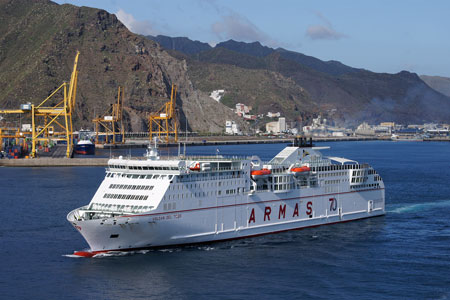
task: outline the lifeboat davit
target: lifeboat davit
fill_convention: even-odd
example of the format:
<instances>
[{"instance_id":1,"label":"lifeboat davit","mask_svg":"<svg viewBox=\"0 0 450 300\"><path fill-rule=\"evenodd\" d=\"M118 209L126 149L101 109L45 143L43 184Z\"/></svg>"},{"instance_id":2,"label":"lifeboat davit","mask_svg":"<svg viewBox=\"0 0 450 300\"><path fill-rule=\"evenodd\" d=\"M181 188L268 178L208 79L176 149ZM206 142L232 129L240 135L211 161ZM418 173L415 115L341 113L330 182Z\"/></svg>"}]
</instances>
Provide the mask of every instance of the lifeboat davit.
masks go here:
<instances>
[{"instance_id":1,"label":"lifeboat davit","mask_svg":"<svg viewBox=\"0 0 450 300\"><path fill-rule=\"evenodd\" d=\"M270 174L271 176L271 171L268 169L262 169L260 170L255 170L251 171L251 175L254 180L263 179L267 178Z\"/></svg>"},{"instance_id":2,"label":"lifeboat davit","mask_svg":"<svg viewBox=\"0 0 450 300\"><path fill-rule=\"evenodd\" d=\"M310 167L306 166L301 166L303 167L293 167L291 170L291 171L294 175L295 176L305 175L311 170Z\"/></svg>"},{"instance_id":3,"label":"lifeboat davit","mask_svg":"<svg viewBox=\"0 0 450 300\"><path fill-rule=\"evenodd\" d=\"M201 167L200 169L200 163L198 162L192 167L190 167L190 170L195 171L200 171Z\"/></svg>"}]
</instances>

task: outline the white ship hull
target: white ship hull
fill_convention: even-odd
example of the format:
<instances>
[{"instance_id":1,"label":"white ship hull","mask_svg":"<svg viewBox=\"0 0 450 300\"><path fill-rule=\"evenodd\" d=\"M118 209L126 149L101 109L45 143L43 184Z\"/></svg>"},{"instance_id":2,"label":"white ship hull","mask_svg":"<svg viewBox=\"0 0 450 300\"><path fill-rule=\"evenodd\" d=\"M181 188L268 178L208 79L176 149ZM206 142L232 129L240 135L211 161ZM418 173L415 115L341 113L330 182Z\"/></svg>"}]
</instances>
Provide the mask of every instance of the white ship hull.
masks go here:
<instances>
[{"instance_id":1,"label":"white ship hull","mask_svg":"<svg viewBox=\"0 0 450 300\"><path fill-rule=\"evenodd\" d=\"M201 243L242 238L303 228L343 222L377 216L384 215L384 189L371 189L366 191L322 194L316 196L299 193L286 193L276 194L268 192L262 195L253 196L233 196L210 200L204 208L124 216L106 219L97 219L78 222L73 217L73 211L69 214L68 219L79 231L86 240L93 252L140 249L146 248Z\"/></svg>"}]
</instances>

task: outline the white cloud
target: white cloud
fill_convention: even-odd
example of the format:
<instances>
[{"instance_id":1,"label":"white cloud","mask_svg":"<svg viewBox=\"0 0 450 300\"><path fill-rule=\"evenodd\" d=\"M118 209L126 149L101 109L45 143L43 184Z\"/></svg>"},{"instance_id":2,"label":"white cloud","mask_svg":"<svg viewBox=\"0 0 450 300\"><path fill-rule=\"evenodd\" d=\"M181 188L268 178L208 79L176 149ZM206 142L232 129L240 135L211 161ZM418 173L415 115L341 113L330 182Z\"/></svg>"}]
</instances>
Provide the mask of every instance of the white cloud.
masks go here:
<instances>
[{"instance_id":1,"label":"white cloud","mask_svg":"<svg viewBox=\"0 0 450 300\"><path fill-rule=\"evenodd\" d=\"M208 43L211 47L215 47L217 45L217 41L209 41Z\"/></svg>"},{"instance_id":2,"label":"white cloud","mask_svg":"<svg viewBox=\"0 0 450 300\"><path fill-rule=\"evenodd\" d=\"M310 38L314 40L324 39L331 40L337 40L346 37L348 37L344 34L340 33L335 30L334 29L330 21L323 16L320 12L316 12L316 14L322 21L326 25L312 25L308 27L306 31L306 35Z\"/></svg>"},{"instance_id":3,"label":"white cloud","mask_svg":"<svg viewBox=\"0 0 450 300\"><path fill-rule=\"evenodd\" d=\"M221 16L221 20L212 24L212 30L215 35L220 39L236 39L242 41L258 41L262 42L269 39L267 35L258 28L246 18L236 13L231 13L233 14Z\"/></svg>"},{"instance_id":4,"label":"white cloud","mask_svg":"<svg viewBox=\"0 0 450 300\"><path fill-rule=\"evenodd\" d=\"M117 17L131 32L144 35L157 35L158 33L154 28L154 26L148 21L139 21L135 19L133 15L128 13L121 9L119 9L119 10L116 14Z\"/></svg>"}]
</instances>

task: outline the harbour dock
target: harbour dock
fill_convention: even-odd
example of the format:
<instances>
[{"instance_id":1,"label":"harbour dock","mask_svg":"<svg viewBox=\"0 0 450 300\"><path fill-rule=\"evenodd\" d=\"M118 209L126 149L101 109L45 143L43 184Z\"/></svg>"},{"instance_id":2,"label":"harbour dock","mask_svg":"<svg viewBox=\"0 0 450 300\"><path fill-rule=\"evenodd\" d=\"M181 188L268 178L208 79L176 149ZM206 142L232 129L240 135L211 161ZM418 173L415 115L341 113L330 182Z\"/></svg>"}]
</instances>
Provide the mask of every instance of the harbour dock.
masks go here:
<instances>
[{"instance_id":1,"label":"harbour dock","mask_svg":"<svg viewBox=\"0 0 450 300\"><path fill-rule=\"evenodd\" d=\"M89 166L93 167L98 166L105 167L109 158L66 158L59 149L49 156L30 159L0 159L0 167L62 167ZM249 137L245 136L232 137L228 136L212 136L210 137L192 137L187 141L181 141L180 145L193 146L237 145L254 144L267 144L292 143L292 138ZM148 139L142 138L136 138L134 139L128 139L126 143L122 144L106 144L96 145L97 148L104 149L119 149L146 148L149 143ZM356 141L390 140L390 138L378 137L364 137L359 136L355 137L314 137L314 143L323 142ZM432 139L425 139L422 141L450 141L448 138ZM178 147L179 143L160 144L165 147ZM60 150L64 150L62 146Z\"/></svg>"},{"instance_id":2,"label":"harbour dock","mask_svg":"<svg viewBox=\"0 0 450 300\"><path fill-rule=\"evenodd\" d=\"M23 159L0 159L0 167L63 167L94 166L107 166L107 162L109 158L67 158L45 158Z\"/></svg>"},{"instance_id":3,"label":"harbour dock","mask_svg":"<svg viewBox=\"0 0 450 300\"><path fill-rule=\"evenodd\" d=\"M171 147L175 147L179 144L189 146L201 146L224 145L234 145L257 144L269 144L288 143L292 143L293 138L262 138L258 137L254 138L248 137L238 137L216 136L214 137L204 137L206 138L199 137L191 138L187 141L181 141L178 143L164 143L160 145ZM104 149L139 148L143 148L147 147L149 142L148 139L136 139L132 140L128 139L126 144L106 144L96 145L96 147ZM324 138L317 137L313 138L315 142L353 141L362 141L379 140L379 137L322 137Z\"/></svg>"}]
</instances>

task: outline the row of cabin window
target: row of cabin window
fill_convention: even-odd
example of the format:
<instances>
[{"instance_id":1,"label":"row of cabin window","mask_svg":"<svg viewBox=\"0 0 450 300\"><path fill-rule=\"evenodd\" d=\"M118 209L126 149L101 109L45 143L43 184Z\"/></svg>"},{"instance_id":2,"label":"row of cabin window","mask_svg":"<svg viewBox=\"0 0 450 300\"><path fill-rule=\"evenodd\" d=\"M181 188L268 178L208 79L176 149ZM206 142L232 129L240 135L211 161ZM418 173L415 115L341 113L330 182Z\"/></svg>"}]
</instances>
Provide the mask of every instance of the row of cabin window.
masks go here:
<instances>
[{"instance_id":1,"label":"row of cabin window","mask_svg":"<svg viewBox=\"0 0 450 300\"><path fill-rule=\"evenodd\" d=\"M274 191L279 190L300 189L302 187L308 186L308 180L301 180L301 181L297 183L283 184L275 184L273 185L273 189ZM256 190L269 190L269 189L272 185L263 184L261 185L257 185ZM310 181L310 186L317 186L317 181L313 180ZM250 190L254 190L253 184L250 188Z\"/></svg>"},{"instance_id":2,"label":"row of cabin window","mask_svg":"<svg viewBox=\"0 0 450 300\"><path fill-rule=\"evenodd\" d=\"M352 178L352 181L350 182L355 183L363 182L367 181L368 177L355 177L357 178Z\"/></svg>"},{"instance_id":3,"label":"row of cabin window","mask_svg":"<svg viewBox=\"0 0 450 300\"><path fill-rule=\"evenodd\" d=\"M104 203L92 203L90 209L97 210L101 209L106 210L111 210L113 211L118 210L122 210L128 208L133 208L133 210L140 210L145 211L154 207L152 206L132 205L111 204Z\"/></svg>"},{"instance_id":4,"label":"row of cabin window","mask_svg":"<svg viewBox=\"0 0 450 300\"><path fill-rule=\"evenodd\" d=\"M104 203L93 203L90 209L94 210L98 210L119 211L128 211L132 212L134 211L141 212L148 211L148 210L153 208L153 206L147 206L127 205L106 204Z\"/></svg>"},{"instance_id":5,"label":"row of cabin window","mask_svg":"<svg viewBox=\"0 0 450 300\"><path fill-rule=\"evenodd\" d=\"M127 168L134 170L179 170L179 168L177 167L158 167L140 166L130 166Z\"/></svg>"},{"instance_id":6,"label":"row of cabin window","mask_svg":"<svg viewBox=\"0 0 450 300\"><path fill-rule=\"evenodd\" d=\"M334 172L332 173L325 173L319 174L319 178L329 177L338 176L343 176L347 175L347 172Z\"/></svg>"},{"instance_id":7,"label":"row of cabin window","mask_svg":"<svg viewBox=\"0 0 450 300\"><path fill-rule=\"evenodd\" d=\"M203 192L176 194L164 196L164 198L166 198L169 200L175 200L193 198L204 197L215 196L219 196L223 193L220 189L219 191L209 191ZM239 188L237 189L226 190L225 193L227 194L235 194L240 192L238 191L244 191L244 188ZM230 192L230 191L234 191L235 192Z\"/></svg>"},{"instance_id":8,"label":"row of cabin window","mask_svg":"<svg viewBox=\"0 0 450 300\"><path fill-rule=\"evenodd\" d=\"M149 175L128 174L121 174L121 175L117 173L109 173L105 176L108 177L114 177L115 174L119 175L119 176L128 178L137 179L164 179L167 177L170 181L173 177L173 175L161 175L157 174Z\"/></svg>"},{"instance_id":9,"label":"row of cabin window","mask_svg":"<svg viewBox=\"0 0 450 300\"><path fill-rule=\"evenodd\" d=\"M284 173L287 169L288 171L288 167L283 167L279 168L275 168L271 169L271 171L273 174L282 173Z\"/></svg>"},{"instance_id":10,"label":"row of cabin window","mask_svg":"<svg viewBox=\"0 0 450 300\"><path fill-rule=\"evenodd\" d=\"M352 176L361 176L365 175L365 171L363 170L359 170L361 171L354 171L352 172Z\"/></svg>"},{"instance_id":11,"label":"row of cabin window","mask_svg":"<svg viewBox=\"0 0 450 300\"><path fill-rule=\"evenodd\" d=\"M295 187L296 186L292 183L288 184L278 184L274 185L274 190L285 190L294 189Z\"/></svg>"},{"instance_id":12,"label":"row of cabin window","mask_svg":"<svg viewBox=\"0 0 450 300\"><path fill-rule=\"evenodd\" d=\"M139 190L153 190L154 186L146 185L133 185L115 184L110 184L109 188L112 189L122 189Z\"/></svg>"},{"instance_id":13,"label":"row of cabin window","mask_svg":"<svg viewBox=\"0 0 450 300\"><path fill-rule=\"evenodd\" d=\"M239 190L240 189L228 189L230 190L227 190L226 189L225 194L229 195L233 194L237 194Z\"/></svg>"},{"instance_id":14,"label":"row of cabin window","mask_svg":"<svg viewBox=\"0 0 450 300\"><path fill-rule=\"evenodd\" d=\"M381 181L382 180L381 176L377 175L375 176L374 177L374 181Z\"/></svg>"},{"instance_id":15,"label":"row of cabin window","mask_svg":"<svg viewBox=\"0 0 450 300\"><path fill-rule=\"evenodd\" d=\"M116 199L133 200L146 200L148 199L148 195L135 195L117 194L110 194L108 193L104 195L103 198L110 199Z\"/></svg>"},{"instance_id":16,"label":"row of cabin window","mask_svg":"<svg viewBox=\"0 0 450 300\"><path fill-rule=\"evenodd\" d=\"M218 176L214 176L202 178L192 178L185 176L184 177L179 179L178 181L181 182L192 182L201 181L220 180L237 178L242 178L242 176L237 177L230 176L232 175L222 176L220 173ZM206 175L208 174L203 174Z\"/></svg>"},{"instance_id":17,"label":"row of cabin window","mask_svg":"<svg viewBox=\"0 0 450 300\"><path fill-rule=\"evenodd\" d=\"M121 169L140 170L179 170L178 167L163 167L145 166L129 166L127 167L123 165L111 165L108 167L113 168Z\"/></svg>"},{"instance_id":18,"label":"row of cabin window","mask_svg":"<svg viewBox=\"0 0 450 300\"><path fill-rule=\"evenodd\" d=\"M377 174L377 172L373 169L369 169L368 172L369 175Z\"/></svg>"},{"instance_id":19,"label":"row of cabin window","mask_svg":"<svg viewBox=\"0 0 450 300\"><path fill-rule=\"evenodd\" d=\"M199 184L193 183L195 184L178 184L169 186L169 190L179 190L197 188L203 188L221 186L243 184L243 180L232 180L234 181L213 182L197 183Z\"/></svg>"},{"instance_id":20,"label":"row of cabin window","mask_svg":"<svg viewBox=\"0 0 450 300\"><path fill-rule=\"evenodd\" d=\"M372 184L368 184L356 185L350 186L351 189L368 188L380 188L379 183L376 183Z\"/></svg>"},{"instance_id":21,"label":"row of cabin window","mask_svg":"<svg viewBox=\"0 0 450 300\"><path fill-rule=\"evenodd\" d=\"M238 178L242 177L243 172L241 171L235 171L231 172L221 172L201 173L199 174L193 173L186 175L180 175L179 180L182 181L195 181L210 180L207 178L215 179L215 177L221 177L217 179L222 179L227 176L229 176L229 178Z\"/></svg>"},{"instance_id":22,"label":"row of cabin window","mask_svg":"<svg viewBox=\"0 0 450 300\"><path fill-rule=\"evenodd\" d=\"M327 166L312 167L311 169L313 172L316 171L320 172L321 171L330 171L339 170L358 169L362 169L366 167L366 165L358 165L360 164L355 165L351 165L349 164L345 165L338 164L340 165L334 164Z\"/></svg>"},{"instance_id":23,"label":"row of cabin window","mask_svg":"<svg viewBox=\"0 0 450 300\"><path fill-rule=\"evenodd\" d=\"M276 183L290 182L291 180L291 176L274 176L273 178L273 182Z\"/></svg>"},{"instance_id":24,"label":"row of cabin window","mask_svg":"<svg viewBox=\"0 0 450 300\"><path fill-rule=\"evenodd\" d=\"M338 180L326 180L323 182L327 185L332 184L338 184L342 181Z\"/></svg>"}]
</instances>

